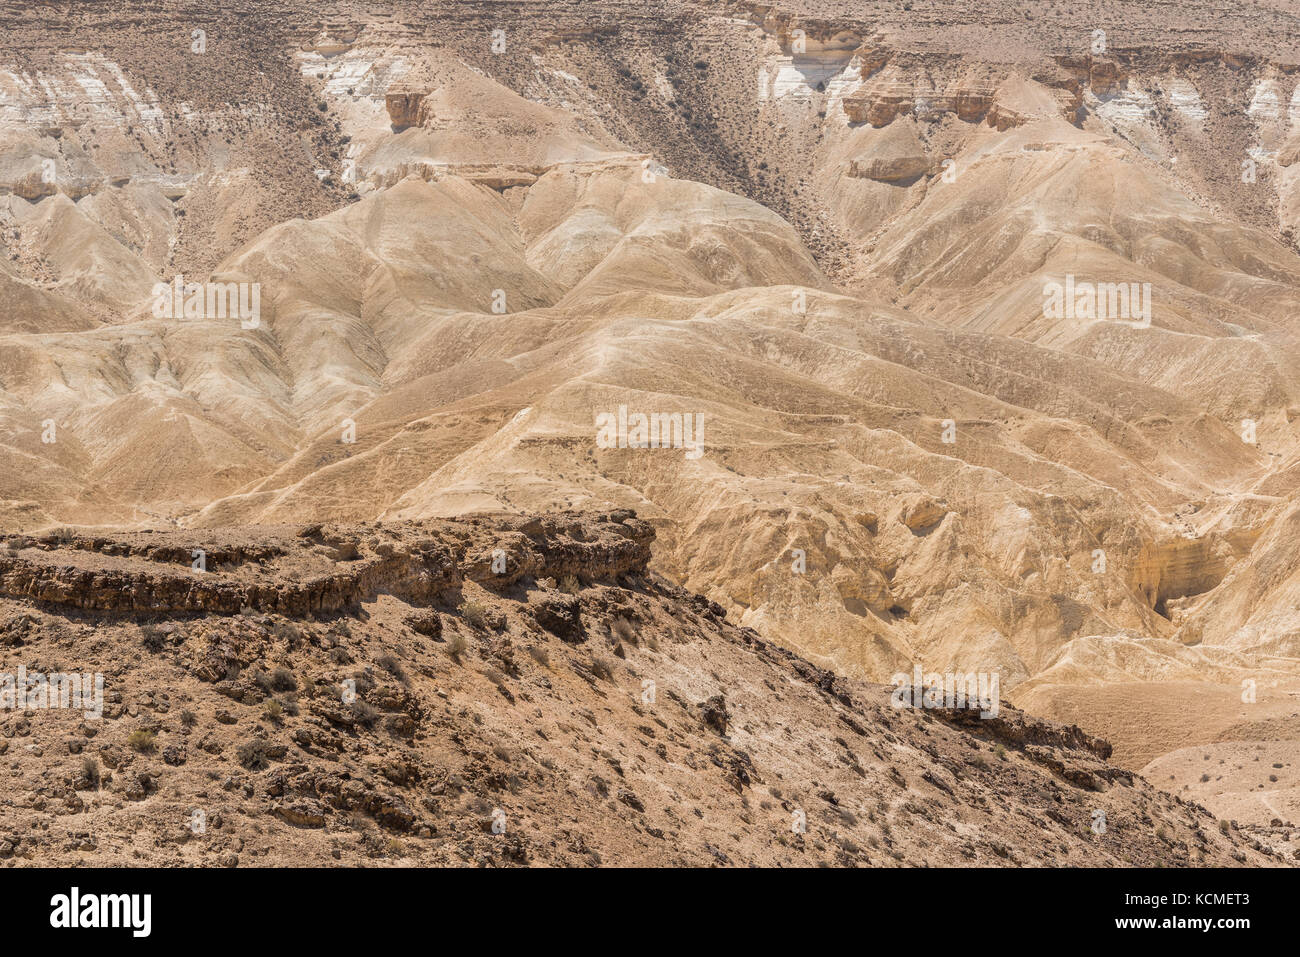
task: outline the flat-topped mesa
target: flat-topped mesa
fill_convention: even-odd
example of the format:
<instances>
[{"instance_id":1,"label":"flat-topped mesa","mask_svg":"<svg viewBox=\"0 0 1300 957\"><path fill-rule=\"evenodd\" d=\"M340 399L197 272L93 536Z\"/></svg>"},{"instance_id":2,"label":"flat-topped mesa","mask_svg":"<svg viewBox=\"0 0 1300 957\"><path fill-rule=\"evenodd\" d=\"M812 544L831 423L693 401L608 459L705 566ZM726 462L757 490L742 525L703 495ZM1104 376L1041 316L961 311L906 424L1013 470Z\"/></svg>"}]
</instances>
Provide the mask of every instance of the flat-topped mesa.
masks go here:
<instances>
[{"instance_id":1,"label":"flat-topped mesa","mask_svg":"<svg viewBox=\"0 0 1300 957\"><path fill-rule=\"evenodd\" d=\"M491 588L504 588L526 579L575 577L589 582L645 573L654 532L630 510L590 515L570 513L546 517L482 517L399 524L278 526L84 536L69 532L33 539L14 537L0 551L0 596L95 611L236 614L247 609L296 617L342 611L387 592L415 605L432 605L454 594L467 579Z\"/></svg>"}]
</instances>

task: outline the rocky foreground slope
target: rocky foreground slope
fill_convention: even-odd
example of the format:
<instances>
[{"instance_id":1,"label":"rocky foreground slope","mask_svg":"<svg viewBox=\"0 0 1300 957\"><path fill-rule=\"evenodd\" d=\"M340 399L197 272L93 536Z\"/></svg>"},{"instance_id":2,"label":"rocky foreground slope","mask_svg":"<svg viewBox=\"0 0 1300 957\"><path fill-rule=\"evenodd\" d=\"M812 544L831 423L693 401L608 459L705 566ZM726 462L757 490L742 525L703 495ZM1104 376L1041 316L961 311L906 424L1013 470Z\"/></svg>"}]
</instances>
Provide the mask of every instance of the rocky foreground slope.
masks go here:
<instances>
[{"instance_id":1,"label":"rocky foreground slope","mask_svg":"<svg viewBox=\"0 0 1300 957\"><path fill-rule=\"evenodd\" d=\"M1 712L0 859L7 863L599 865L1271 864L1290 858L1287 832L1242 831L1108 763L1109 745L1078 730L1031 719L1007 705L987 721L972 711L894 709L886 688L834 676L728 622L721 607L647 572L653 531L629 512L427 522L9 538L0 550L0 643L10 670L104 673L103 717L60 709Z\"/></svg>"}]
</instances>

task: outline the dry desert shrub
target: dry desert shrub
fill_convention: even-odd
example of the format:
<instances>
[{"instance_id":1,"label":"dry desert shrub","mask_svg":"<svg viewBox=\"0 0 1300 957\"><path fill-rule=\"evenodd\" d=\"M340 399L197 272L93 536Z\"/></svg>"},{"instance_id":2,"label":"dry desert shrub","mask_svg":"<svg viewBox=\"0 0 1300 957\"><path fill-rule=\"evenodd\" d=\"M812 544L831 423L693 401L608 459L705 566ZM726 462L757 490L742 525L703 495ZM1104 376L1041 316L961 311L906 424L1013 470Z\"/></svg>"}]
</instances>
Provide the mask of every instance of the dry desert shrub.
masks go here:
<instances>
[{"instance_id":1,"label":"dry desert shrub","mask_svg":"<svg viewBox=\"0 0 1300 957\"><path fill-rule=\"evenodd\" d=\"M486 630L488 626L487 608L479 602L472 600L464 601L459 607L458 610L462 618L472 627L479 630Z\"/></svg>"},{"instance_id":2,"label":"dry desert shrub","mask_svg":"<svg viewBox=\"0 0 1300 957\"><path fill-rule=\"evenodd\" d=\"M266 741L260 738L254 738L238 746L236 756L240 765L247 770L254 771L260 771L270 766L270 747Z\"/></svg>"},{"instance_id":3,"label":"dry desert shrub","mask_svg":"<svg viewBox=\"0 0 1300 957\"><path fill-rule=\"evenodd\" d=\"M379 712L374 706L364 701L358 700L352 704L352 715L355 723L368 729L372 729L379 719Z\"/></svg>"},{"instance_id":4,"label":"dry desert shrub","mask_svg":"<svg viewBox=\"0 0 1300 957\"><path fill-rule=\"evenodd\" d=\"M386 672L399 679L404 679L405 673L399 660L394 654L384 654L376 659L376 664Z\"/></svg>"},{"instance_id":5,"label":"dry desert shrub","mask_svg":"<svg viewBox=\"0 0 1300 957\"><path fill-rule=\"evenodd\" d=\"M618 639L634 646L638 645L639 639L636 629L630 620L625 617L619 617L611 624L611 630L614 636Z\"/></svg>"}]
</instances>

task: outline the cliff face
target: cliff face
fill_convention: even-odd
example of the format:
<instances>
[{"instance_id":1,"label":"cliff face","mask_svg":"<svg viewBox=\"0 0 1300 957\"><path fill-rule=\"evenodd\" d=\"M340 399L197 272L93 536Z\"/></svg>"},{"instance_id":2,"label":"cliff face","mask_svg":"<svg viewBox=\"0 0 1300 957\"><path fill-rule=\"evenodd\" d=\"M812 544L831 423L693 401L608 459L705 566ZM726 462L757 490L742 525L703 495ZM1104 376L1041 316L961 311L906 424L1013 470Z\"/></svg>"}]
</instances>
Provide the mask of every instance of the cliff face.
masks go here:
<instances>
[{"instance_id":1,"label":"cliff face","mask_svg":"<svg viewBox=\"0 0 1300 957\"><path fill-rule=\"evenodd\" d=\"M496 525L492 553L467 554L465 543L447 535L448 524L386 526L363 555L357 538L320 525L301 528L291 546L257 537L265 531L274 539L294 533L289 529L251 529L238 537L244 544L210 546L191 534L177 533L58 538L53 552L40 547L52 539L11 538L0 560L0 596L90 611L173 614L262 612L298 616L354 610L382 593L420 604L447 601L470 580L488 580L504 588L525 577L558 579L572 574L604 579L627 572L644 572L654 531L630 513L622 512L584 522L505 518Z\"/></svg>"},{"instance_id":2,"label":"cliff face","mask_svg":"<svg viewBox=\"0 0 1300 957\"><path fill-rule=\"evenodd\" d=\"M1257 864L1279 862L1249 835L1105 762L1110 746L1079 731L1031 719L1006 704L989 720L970 710L894 708L888 690L828 673L728 622L721 608L647 572L649 526L627 513L378 525L257 528L30 540L5 560L0 596L0 646L31 677L69 670L104 674L102 717L67 708L0 712L0 751L8 762L0 853L22 864L565 864L572 865ZM204 550L208 572L191 570L195 549ZM242 609L223 606L227 594L247 602Z\"/></svg>"}]
</instances>

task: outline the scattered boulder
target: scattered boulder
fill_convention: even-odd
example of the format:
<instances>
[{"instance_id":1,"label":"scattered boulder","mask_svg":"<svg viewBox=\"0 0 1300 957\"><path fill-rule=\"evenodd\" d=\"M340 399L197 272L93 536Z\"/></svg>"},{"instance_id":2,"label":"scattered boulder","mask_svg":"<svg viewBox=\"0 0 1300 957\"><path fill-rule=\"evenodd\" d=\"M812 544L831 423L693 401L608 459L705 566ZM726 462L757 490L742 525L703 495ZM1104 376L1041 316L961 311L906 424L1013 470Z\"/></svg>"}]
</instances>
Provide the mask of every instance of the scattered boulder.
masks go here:
<instances>
[{"instance_id":1,"label":"scattered boulder","mask_svg":"<svg viewBox=\"0 0 1300 957\"><path fill-rule=\"evenodd\" d=\"M530 608L537 623L543 628L566 642L574 644L584 642L587 636L580 614L581 601L575 596L554 592L547 592L530 596Z\"/></svg>"}]
</instances>

